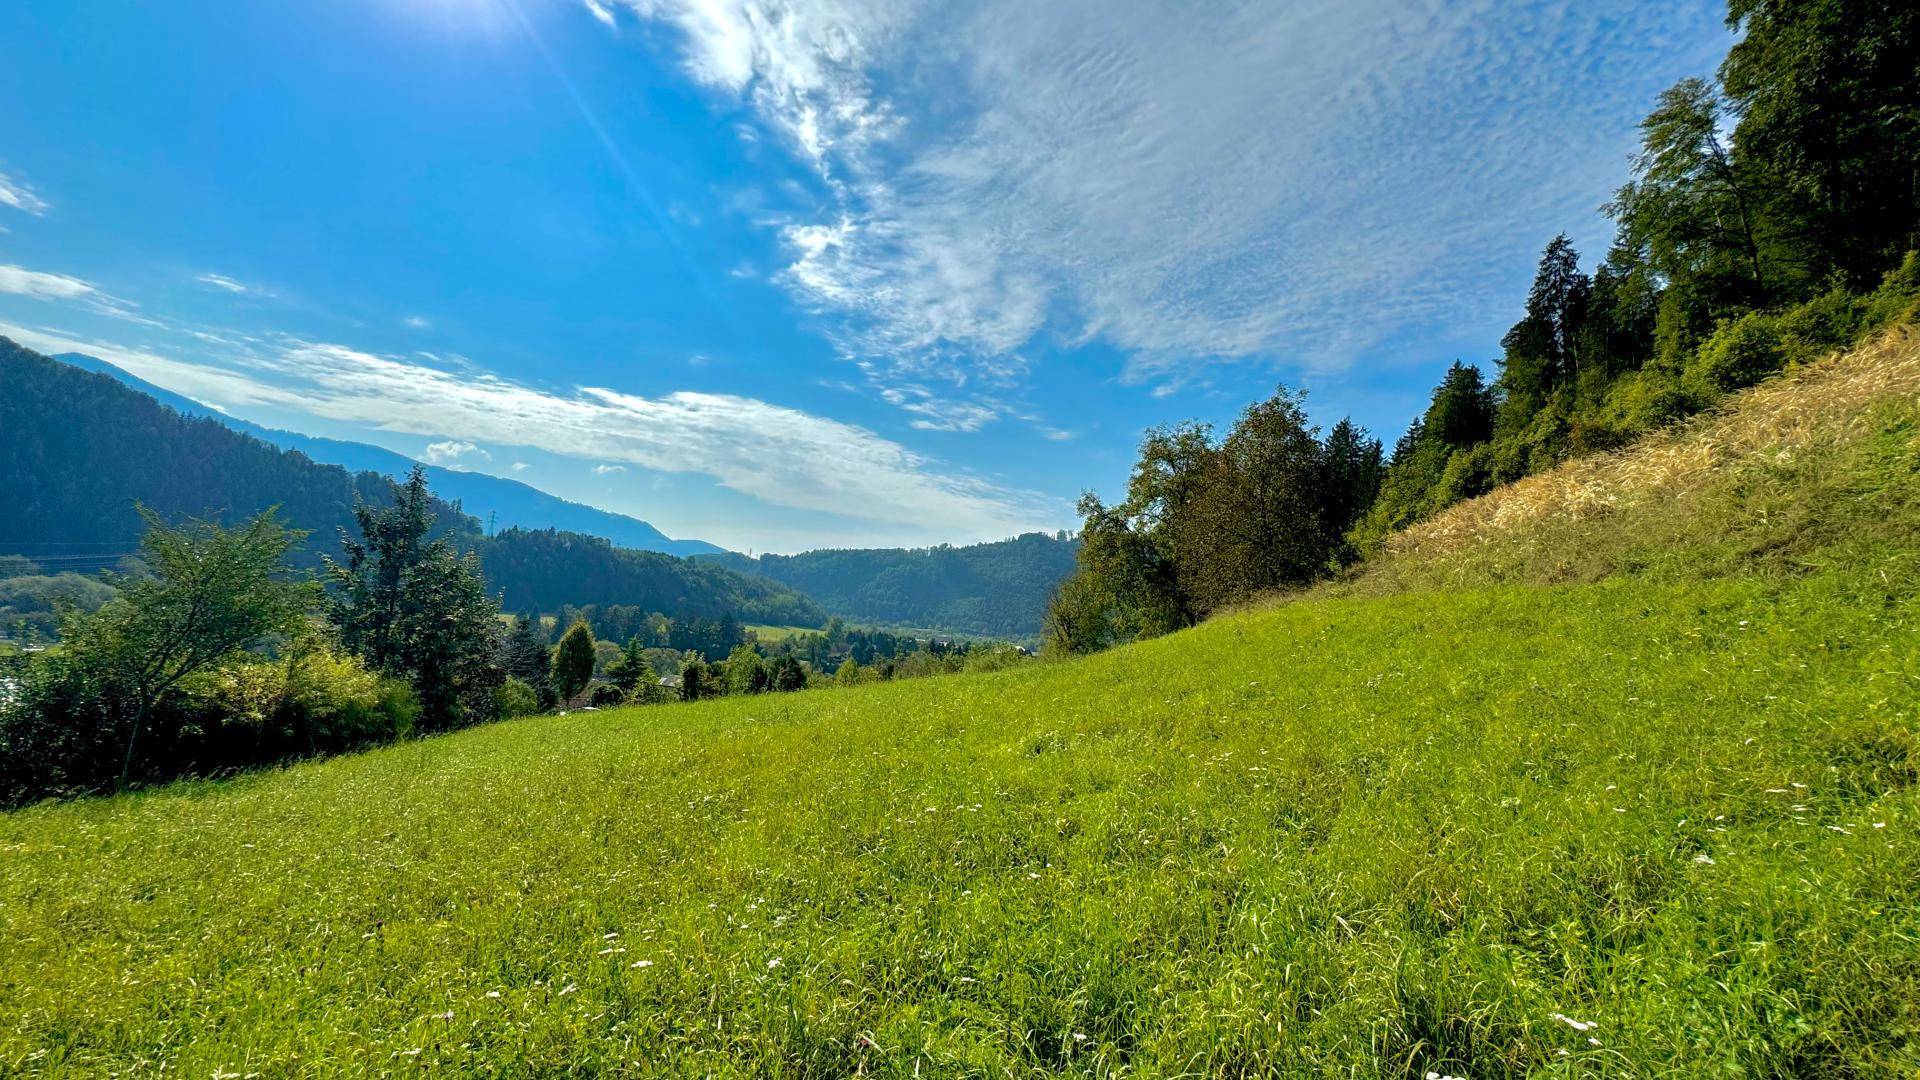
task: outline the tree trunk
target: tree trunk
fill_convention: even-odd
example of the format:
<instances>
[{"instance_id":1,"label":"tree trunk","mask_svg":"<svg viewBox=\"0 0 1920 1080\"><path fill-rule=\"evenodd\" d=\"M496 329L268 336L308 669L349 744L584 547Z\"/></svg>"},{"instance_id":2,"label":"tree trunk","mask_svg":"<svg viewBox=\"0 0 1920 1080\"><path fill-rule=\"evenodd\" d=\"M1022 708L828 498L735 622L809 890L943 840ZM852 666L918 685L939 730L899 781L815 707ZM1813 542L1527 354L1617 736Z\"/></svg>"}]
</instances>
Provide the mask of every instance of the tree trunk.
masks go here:
<instances>
[{"instance_id":1,"label":"tree trunk","mask_svg":"<svg viewBox=\"0 0 1920 1080\"><path fill-rule=\"evenodd\" d=\"M116 790L125 791L128 785L138 737L143 727L150 708L143 696L135 714L133 723L129 733L123 763Z\"/></svg>"}]
</instances>

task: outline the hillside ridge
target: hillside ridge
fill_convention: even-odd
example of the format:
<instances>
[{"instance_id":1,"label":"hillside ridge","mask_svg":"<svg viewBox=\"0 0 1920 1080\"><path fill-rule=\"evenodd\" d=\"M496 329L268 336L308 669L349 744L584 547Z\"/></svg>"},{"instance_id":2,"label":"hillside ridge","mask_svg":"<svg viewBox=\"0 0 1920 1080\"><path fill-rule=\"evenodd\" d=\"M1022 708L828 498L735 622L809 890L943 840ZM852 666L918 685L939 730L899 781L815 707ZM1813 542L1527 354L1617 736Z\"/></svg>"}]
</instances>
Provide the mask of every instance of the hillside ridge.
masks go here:
<instances>
[{"instance_id":1,"label":"hillside ridge","mask_svg":"<svg viewBox=\"0 0 1920 1080\"><path fill-rule=\"evenodd\" d=\"M443 499L460 503L464 512L485 523L492 515L496 528L553 528L603 537L618 546L681 556L719 554L726 550L703 540L671 538L647 521L568 500L516 480L431 464L373 445L276 429L234 417L142 379L105 360L82 353L54 354L54 360L110 377L186 415L204 417L284 450L296 450L323 464L336 465L354 472L375 472L399 481L415 466L425 467L431 487Z\"/></svg>"}]
</instances>

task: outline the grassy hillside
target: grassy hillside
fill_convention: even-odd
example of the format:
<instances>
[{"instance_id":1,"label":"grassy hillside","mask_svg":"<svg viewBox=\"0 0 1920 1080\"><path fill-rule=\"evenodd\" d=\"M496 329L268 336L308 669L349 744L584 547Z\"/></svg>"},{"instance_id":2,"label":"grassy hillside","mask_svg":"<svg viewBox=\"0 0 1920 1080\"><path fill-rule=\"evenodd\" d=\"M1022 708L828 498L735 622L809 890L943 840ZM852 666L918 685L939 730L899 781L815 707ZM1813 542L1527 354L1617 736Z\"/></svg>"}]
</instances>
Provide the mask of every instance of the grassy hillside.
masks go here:
<instances>
[{"instance_id":1,"label":"grassy hillside","mask_svg":"<svg viewBox=\"0 0 1920 1080\"><path fill-rule=\"evenodd\" d=\"M1909 336L1803 372L1666 441L1548 475L1437 518L1356 581L1085 660L979 675L515 722L267 774L0 816L0 1072L77 1076L140 1069L198 1075L394 1072L978 1075L1031 1073L1447 1075L1901 1075L1920 1069L1920 747L1920 632L1913 563L1920 550L1920 344Z\"/></svg>"}]
</instances>

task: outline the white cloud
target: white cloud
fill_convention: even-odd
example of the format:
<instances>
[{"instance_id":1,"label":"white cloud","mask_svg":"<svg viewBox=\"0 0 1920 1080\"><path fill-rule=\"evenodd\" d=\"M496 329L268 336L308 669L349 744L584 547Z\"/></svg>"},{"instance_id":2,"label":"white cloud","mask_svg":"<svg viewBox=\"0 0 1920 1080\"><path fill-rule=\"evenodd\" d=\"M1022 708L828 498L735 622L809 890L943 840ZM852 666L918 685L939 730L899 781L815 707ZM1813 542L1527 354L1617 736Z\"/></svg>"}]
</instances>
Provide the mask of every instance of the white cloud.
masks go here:
<instances>
[{"instance_id":1,"label":"white cloud","mask_svg":"<svg viewBox=\"0 0 1920 1080\"><path fill-rule=\"evenodd\" d=\"M406 317L402 320L403 324L409 328L417 330L425 330L431 327L431 321L423 316L414 315Z\"/></svg>"},{"instance_id":2,"label":"white cloud","mask_svg":"<svg viewBox=\"0 0 1920 1080\"><path fill-rule=\"evenodd\" d=\"M219 366L185 363L167 356L0 323L0 332L45 352L82 351L101 357L142 378L228 411L264 408L297 411L322 419L444 440L451 444L523 447L600 464L601 469L640 467L658 472L698 474L771 507L822 512L937 538L970 539L998 538L1052 525L1070 515L1066 506L1036 494L1007 488L911 451L864 428L759 400L727 394L676 392L650 398L592 386L561 392L530 387L472 369L448 370L337 345L286 339L229 350Z\"/></svg>"},{"instance_id":3,"label":"white cloud","mask_svg":"<svg viewBox=\"0 0 1920 1080\"><path fill-rule=\"evenodd\" d=\"M627 471L626 467L621 465L615 465L601 464L593 467L591 471L595 476L601 476L624 473Z\"/></svg>"},{"instance_id":4,"label":"white cloud","mask_svg":"<svg viewBox=\"0 0 1920 1080\"><path fill-rule=\"evenodd\" d=\"M999 409L976 401L941 399L924 387L913 385L886 386L881 392L882 399L915 416L909 425L919 430L973 432L999 417Z\"/></svg>"},{"instance_id":5,"label":"white cloud","mask_svg":"<svg viewBox=\"0 0 1920 1080\"><path fill-rule=\"evenodd\" d=\"M617 24L612 10L599 0L582 0L583 4L590 14L609 28L616 28Z\"/></svg>"},{"instance_id":6,"label":"white cloud","mask_svg":"<svg viewBox=\"0 0 1920 1080\"><path fill-rule=\"evenodd\" d=\"M132 374L183 395L199 403L228 412L235 406L277 404L280 395L261 386L253 377L237 372L178 360L146 350L125 347L110 342L76 337L58 330L0 323L0 333L31 349L50 355L75 352L102 359Z\"/></svg>"},{"instance_id":7,"label":"white cloud","mask_svg":"<svg viewBox=\"0 0 1920 1080\"><path fill-rule=\"evenodd\" d=\"M961 6L902 0L622 0L638 15L676 28L691 77L742 102L820 174L834 205L825 217L781 226L792 259L781 281L804 301L841 319L835 334L846 353L961 382L1043 336L1071 344L1101 337L1128 353L1134 375L1171 375L1198 361L1274 356L1334 369L1395 336L1498 317L1515 302L1506 291L1550 233L1596 220L1594 207L1621 177L1633 126L1661 85L1710 65L1727 42L1717 1L1557 0L1520 11L1490 0L1410 4L1400 0L1308 0L1294 4L989 0Z\"/></svg>"},{"instance_id":8,"label":"white cloud","mask_svg":"<svg viewBox=\"0 0 1920 1080\"><path fill-rule=\"evenodd\" d=\"M446 440L429 443L425 448L422 455L423 459L432 464L452 465L464 458L477 457L483 460L491 460L492 455L472 442L461 440Z\"/></svg>"},{"instance_id":9,"label":"white cloud","mask_svg":"<svg viewBox=\"0 0 1920 1080\"><path fill-rule=\"evenodd\" d=\"M0 204L34 215L42 215L49 208L45 200L39 197L32 188L23 182L0 171Z\"/></svg>"},{"instance_id":10,"label":"white cloud","mask_svg":"<svg viewBox=\"0 0 1920 1080\"><path fill-rule=\"evenodd\" d=\"M8 293L42 299L65 300L93 298L99 295L93 286L81 280L63 275L30 270L14 265L0 265L0 293Z\"/></svg>"},{"instance_id":11,"label":"white cloud","mask_svg":"<svg viewBox=\"0 0 1920 1080\"><path fill-rule=\"evenodd\" d=\"M208 272L198 275L195 280L204 285L227 292L239 295L253 294L260 291L237 280L221 274Z\"/></svg>"},{"instance_id":12,"label":"white cloud","mask_svg":"<svg viewBox=\"0 0 1920 1080\"><path fill-rule=\"evenodd\" d=\"M521 472L531 467L529 463L524 461L517 461L512 463L510 467L513 472Z\"/></svg>"}]
</instances>

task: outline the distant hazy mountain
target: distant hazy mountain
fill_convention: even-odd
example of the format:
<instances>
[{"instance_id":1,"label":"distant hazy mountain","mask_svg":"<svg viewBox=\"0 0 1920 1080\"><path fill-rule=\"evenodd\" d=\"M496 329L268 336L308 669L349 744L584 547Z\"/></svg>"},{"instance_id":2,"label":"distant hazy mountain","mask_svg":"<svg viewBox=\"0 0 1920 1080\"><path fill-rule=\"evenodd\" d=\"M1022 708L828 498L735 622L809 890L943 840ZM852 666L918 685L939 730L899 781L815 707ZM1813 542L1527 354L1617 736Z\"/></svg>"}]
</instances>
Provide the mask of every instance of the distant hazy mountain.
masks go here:
<instances>
[{"instance_id":1,"label":"distant hazy mountain","mask_svg":"<svg viewBox=\"0 0 1920 1080\"><path fill-rule=\"evenodd\" d=\"M277 505L285 521L312 534L294 560L309 568L338 547L339 530L353 528L356 503L388 504L395 486L385 475L318 462L301 450L284 449L196 410L190 416L113 376L55 360L0 338L0 554L24 554L48 573L97 571L136 550L142 526L134 506L145 505L169 519L210 514L232 521ZM564 605L627 605L677 618L734 615L745 622L819 626L827 615L817 604L783 584L665 553L616 546L599 537L570 531L510 528L485 537L472 517L437 497L434 506L439 531L479 557L490 586L506 597L511 610L559 611Z\"/></svg>"},{"instance_id":2,"label":"distant hazy mountain","mask_svg":"<svg viewBox=\"0 0 1920 1080\"><path fill-rule=\"evenodd\" d=\"M431 490L486 524L491 515L495 528L554 529L602 537L617 546L684 556L721 553L726 550L704 541L672 539L642 520L565 500L518 481L425 464ZM209 417L228 427L284 449L297 450L318 462L340 466L352 472L371 471L399 479L418 463L407 456L375 446L267 428L225 414L135 376L106 361L79 352L56 355L53 359L110 377L186 415Z\"/></svg>"},{"instance_id":3,"label":"distant hazy mountain","mask_svg":"<svg viewBox=\"0 0 1920 1080\"><path fill-rule=\"evenodd\" d=\"M850 622L1012 639L1029 639L1040 635L1046 606L1054 588L1073 571L1079 541L1033 532L1010 540L959 547L944 545L933 548L818 550L791 556L767 555L755 559L735 553L702 557L698 560L769 578L807 594L832 613Z\"/></svg>"}]
</instances>

